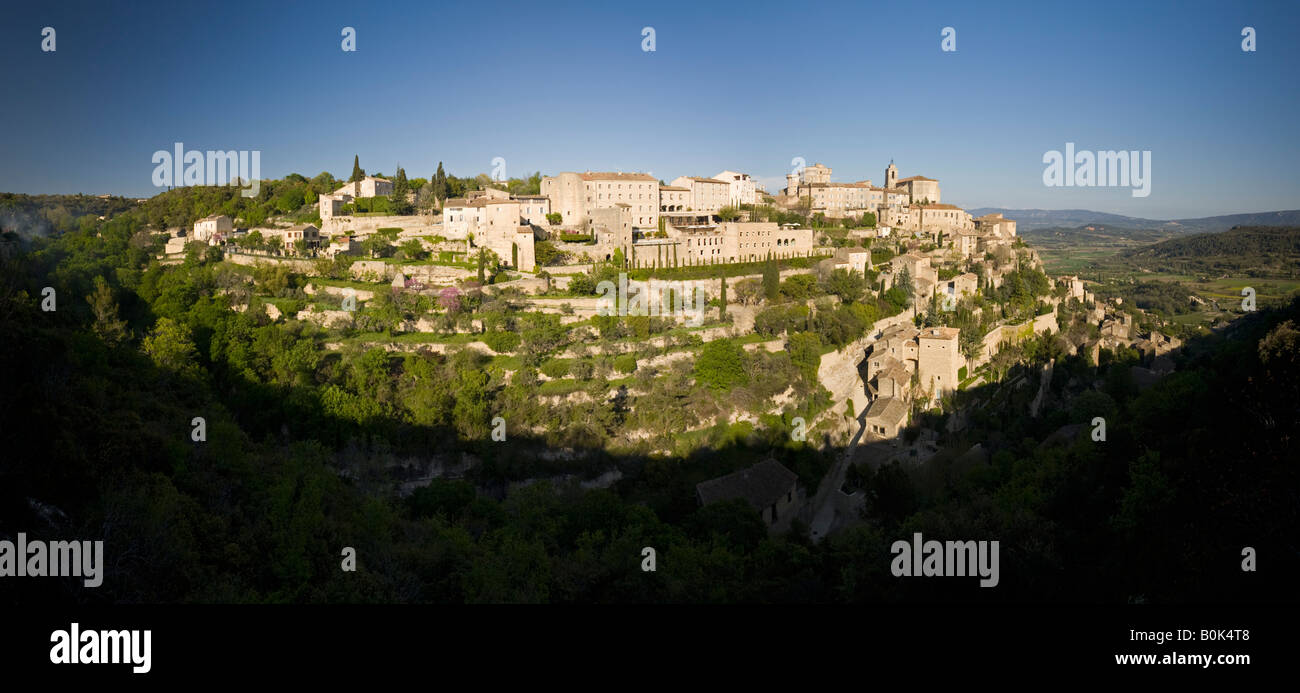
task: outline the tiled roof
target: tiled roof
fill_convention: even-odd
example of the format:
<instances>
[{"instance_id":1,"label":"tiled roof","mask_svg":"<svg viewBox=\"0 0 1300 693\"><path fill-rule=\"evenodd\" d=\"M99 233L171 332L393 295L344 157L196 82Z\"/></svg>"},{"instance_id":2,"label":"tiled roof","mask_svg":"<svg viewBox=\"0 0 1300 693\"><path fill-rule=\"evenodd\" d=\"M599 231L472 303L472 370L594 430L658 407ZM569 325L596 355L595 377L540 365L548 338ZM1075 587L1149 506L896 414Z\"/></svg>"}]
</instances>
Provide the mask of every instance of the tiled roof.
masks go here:
<instances>
[{"instance_id":1,"label":"tiled roof","mask_svg":"<svg viewBox=\"0 0 1300 693\"><path fill-rule=\"evenodd\" d=\"M706 505L711 503L739 498L746 500L751 506L760 511L778 501L794 487L797 480L797 475L773 459L769 458L750 467L725 476L702 482L696 486L697 494L701 502Z\"/></svg>"},{"instance_id":2,"label":"tiled roof","mask_svg":"<svg viewBox=\"0 0 1300 693\"><path fill-rule=\"evenodd\" d=\"M882 420L895 425L900 425L905 421L908 411L906 406L899 399L892 397L884 397L875 399L866 413L866 418L873 418Z\"/></svg>"},{"instance_id":3,"label":"tiled roof","mask_svg":"<svg viewBox=\"0 0 1300 693\"><path fill-rule=\"evenodd\" d=\"M932 327L922 329L918 339L930 339L953 340L958 338L960 331L958 328L946 327Z\"/></svg>"}]
</instances>

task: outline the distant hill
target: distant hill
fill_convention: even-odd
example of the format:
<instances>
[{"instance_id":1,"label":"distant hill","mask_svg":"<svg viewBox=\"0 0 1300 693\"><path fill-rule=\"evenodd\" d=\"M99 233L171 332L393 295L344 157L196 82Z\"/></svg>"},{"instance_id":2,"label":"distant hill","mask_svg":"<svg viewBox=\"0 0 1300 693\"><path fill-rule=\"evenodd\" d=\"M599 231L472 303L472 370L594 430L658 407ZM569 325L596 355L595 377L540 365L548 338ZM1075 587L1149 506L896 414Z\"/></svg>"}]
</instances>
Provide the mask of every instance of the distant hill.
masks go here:
<instances>
[{"instance_id":1,"label":"distant hill","mask_svg":"<svg viewBox=\"0 0 1300 693\"><path fill-rule=\"evenodd\" d=\"M1164 222L1080 209L1067 210L1017 209L991 208L979 208L966 210L976 217L991 213L999 213L1017 222L1017 231L1051 227L1069 228L1093 224L1103 224L1133 228L1147 228Z\"/></svg>"},{"instance_id":2,"label":"distant hill","mask_svg":"<svg viewBox=\"0 0 1300 693\"><path fill-rule=\"evenodd\" d=\"M1240 214L1177 220L1160 220L1140 218L1079 209L1067 210L978 208L968 210L974 217L992 213L1001 213L1006 217L1017 221L1018 231L1046 228L1069 228L1100 224L1113 227L1125 227L1135 229L1157 229L1177 233L1199 233L1225 231L1236 226L1300 226L1300 210L1293 210Z\"/></svg>"},{"instance_id":3,"label":"distant hill","mask_svg":"<svg viewBox=\"0 0 1300 693\"><path fill-rule=\"evenodd\" d=\"M1124 248L1140 245L1147 245L1178 236L1176 232L1162 229L1142 228L1095 223L1076 227L1044 227L1022 230L1018 229L1018 234L1030 244L1040 248L1057 248L1066 249L1084 247L1101 247Z\"/></svg>"},{"instance_id":4,"label":"distant hill","mask_svg":"<svg viewBox=\"0 0 1300 693\"><path fill-rule=\"evenodd\" d=\"M29 237L57 232L66 232L75 229L81 218L89 216L93 219L103 216L110 217L135 207L136 202L131 199L113 196L63 195L30 195L18 193L0 193L0 232L13 232L24 237Z\"/></svg>"},{"instance_id":5,"label":"distant hill","mask_svg":"<svg viewBox=\"0 0 1300 693\"><path fill-rule=\"evenodd\" d=\"M1300 227L1276 227L1244 226L1217 233L1205 233L1168 239L1145 247L1129 249L1120 253L1120 259L1133 265L1156 271L1195 272L1245 272L1255 276L1300 276Z\"/></svg>"}]
</instances>

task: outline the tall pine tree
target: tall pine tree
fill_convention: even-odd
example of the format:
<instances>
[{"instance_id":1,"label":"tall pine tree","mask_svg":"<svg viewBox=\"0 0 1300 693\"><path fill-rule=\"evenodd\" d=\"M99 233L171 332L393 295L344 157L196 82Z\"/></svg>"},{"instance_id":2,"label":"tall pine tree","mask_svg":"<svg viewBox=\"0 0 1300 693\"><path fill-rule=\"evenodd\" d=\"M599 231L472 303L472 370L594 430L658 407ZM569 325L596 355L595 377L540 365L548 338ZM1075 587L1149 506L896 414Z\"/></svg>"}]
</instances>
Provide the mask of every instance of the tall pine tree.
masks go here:
<instances>
[{"instance_id":1,"label":"tall pine tree","mask_svg":"<svg viewBox=\"0 0 1300 693\"><path fill-rule=\"evenodd\" d=\"M362 180L366 175L364 170L359 167L359 155L354 155L354 166L349 182L354 182Z\"/></svg>"}]
</instances>

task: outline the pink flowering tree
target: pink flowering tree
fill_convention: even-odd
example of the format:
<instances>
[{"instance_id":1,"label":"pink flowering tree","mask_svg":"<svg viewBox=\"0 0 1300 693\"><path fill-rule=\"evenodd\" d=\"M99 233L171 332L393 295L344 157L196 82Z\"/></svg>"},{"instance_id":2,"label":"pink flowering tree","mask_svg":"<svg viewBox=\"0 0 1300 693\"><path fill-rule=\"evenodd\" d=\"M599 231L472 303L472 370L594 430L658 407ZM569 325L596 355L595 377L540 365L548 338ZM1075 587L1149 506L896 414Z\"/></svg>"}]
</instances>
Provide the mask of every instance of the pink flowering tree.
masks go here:
<instances>
[{"instance_id":1,"label":"pink flowering tree","mask_svg":"<svg viewBox=\"0 0 1300 693\"><path fill-rule=\"evenodd\" d=\"M460 290L454 287L448 287L443 289L440 293L438 301L440 306L446 310L449 314L453 314L459 311L461 307L461 294Z\"/></svg>"}]
</instances>

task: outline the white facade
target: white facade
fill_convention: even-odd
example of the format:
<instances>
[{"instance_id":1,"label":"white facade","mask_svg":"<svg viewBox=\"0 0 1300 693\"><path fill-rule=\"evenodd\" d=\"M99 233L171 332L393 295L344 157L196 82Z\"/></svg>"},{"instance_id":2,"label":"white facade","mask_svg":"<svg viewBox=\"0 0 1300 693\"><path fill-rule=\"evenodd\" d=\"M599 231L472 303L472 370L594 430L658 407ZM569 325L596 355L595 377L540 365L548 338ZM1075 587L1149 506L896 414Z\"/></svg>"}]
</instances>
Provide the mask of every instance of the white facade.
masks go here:
<instances>
[{"instance_id":1,"label":"white facade","mask_svg":"<svg viewBox=\"0 0 1300 693\"><path fill-rule=\"evenodd\" d=\"M738 206L744 204L756 204L757 198L755 183L748 174L726 170L717 174L712 178L729 183L730 188L729 195L729 205Z\"/></svg>"},{"instance_id":2,"label":"white facade","mask_svg":"<svg viewBox=\"0 0 1300 693\"><path fill-rule=\"evenodd\" d=\"M215 234L228 233L233 229L232 219L228 216L215 214L204 218L196 222L193 229L193 240L206 241L210 240Z\"/></svg>"},{"instance_id":3,"label":"white facade","mask_svg":"<svg viewBox=\"0 0 1300 693\"><path fill-rule=\"evenodd\" d=\"M687 210L708 213L715 213L730 203L731 187L729 183L714 179L682 176L672 181L672 186L691 189L691 201Z\"/></svg>"}]
</instances>

